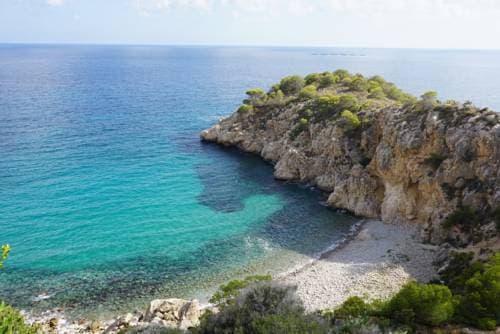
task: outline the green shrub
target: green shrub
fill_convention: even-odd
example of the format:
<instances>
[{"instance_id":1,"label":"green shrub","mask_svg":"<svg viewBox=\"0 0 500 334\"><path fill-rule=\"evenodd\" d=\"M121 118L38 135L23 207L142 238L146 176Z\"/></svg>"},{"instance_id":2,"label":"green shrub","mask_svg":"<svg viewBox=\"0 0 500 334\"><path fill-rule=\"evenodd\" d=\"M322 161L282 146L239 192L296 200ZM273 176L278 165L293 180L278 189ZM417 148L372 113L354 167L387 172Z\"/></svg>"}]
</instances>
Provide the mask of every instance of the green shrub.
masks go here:
<instances>
[{"instance_id":1,"label":"green shrub","mask_svg":"<svg viewBox=\"0 0 500 334\"><path fill-rule=\"evenodd\" d=\"M415 98L414 97L410 95L405 93L394 85L394 84L390 83L386 83L383 87L384 92L386 96L390 99L397 101L401 103L414 102Z\"/></svg>"},{"instance_id":2,"label":"green shrub","mask_svg":"<svg viewBox=\"0 0 500 334\"><path fill-rule=\"evenodd\" d=\"M277 90L272 92L268 94L268 97L266 101L266 105L275 106L284 104L286 102L285 98L285 94L279 89Z\"/></svg>"},{"instance_id":3,"label":"green shrub","mask_svg":"<svg viewBox=\"0 0 500 334\"><path fill-rule=\"evenodd\" d=\"M325 88L330 87L337 83L339 81L339 77L332 73L327 72L327 73L322 74L320 78L319 79L319 87L321 88Z\"/></svg>"},{"instance_id":4,"label":"green shrub","mask_svg":"<svg viewBox=\"0 0 500 334\"><path fill-rule=\"evenodd\" d=\"M294 76L290 76L283 78L280 82L280 88L282 92L286 95L294 95L300 92L303 87L304 87L305 83L304 79L300 76L296 75L292 75Z\"/></svg>"},{"instance_id":5,"label":"green shrub","mask_svg":"<svg viewBox=\"0 0 500 334\"><path fill-rule=\"evenodd\" d=\"M369 93L368 97L374 99L381 99L385 98L385 94L382 87L378 86L369 89Z\"/></svg>"},{"instance_id":6,"label":"green shrub","mask_svg":"<svg viewBox=\"0 0 500 334\"><path fill-rule=\"evenodd\" d=\"M301 90L299 94L299 98L305 100L312 99L316 98L318 93L317 92L316 86L312 85L307 85Z\"/></svg>"},{"instance_id":7,"label":"green shrub","mask_svg":"<svg viewBox=\"0 0 500 334\"><path fill-rule=\"evenodd\" d=\"M484 266L484 270L475 272L473 276L468 279L465 284L463 293L458 297L459 303L457 309L457 319L462 322L475 326L481 329L490 330L494 329L500 321L500 253L496 253Z\"/></svg>"},{"instance_id":8,"label":"green shrub","mask_svg":"<svg viewBox=\"0 0 500 334\"><path fill-rule=\"evenodd\" d=\"M344 95L325 95L320 97L317 101L317 108L318 112L316 116L319 120L323 119L327 119L332 117L340 113L345 110L348 110L355 113L360 110L361 106L358 100L355 96L350 94Z\"/></svg>"},{"instance_id":9,"label":"green shrub","mask_svg":"<svg viewBox=\"0 0 500 334\"><path fill-rule=\"evenodd\" d=\"M253 333L258 334L301 334L305 333L312 334L325 334L329 333L328 328L317 320L299 313L295 314L290 312L290 314L280 315L271 315L256 319L253 324Z\"/></svg>"},{"instance_id":10,"label":"green shrub","mask_svg":"<svg viewBox=\"0 0 500 334\"><path fill-rule=\"evenodd\" d=\"M437 104L437 93L434 91L429 91L421 95L420 107L425 111L427 111L433 109Z\"/></svg>"},{"instance_id":11,"label":"green shrub","mask_svg":"<svg viewBox=\"0 0 500 334\"><path fill-rule=\"evenodd\" d=\"M2 245L0 255L0 268L4 267L3 266L3 264L7 258L11 250L11 249L10 245L6 244L4 245Z\"/></svg>"},{"instance_id":12,"label":"green shrub","mask_svg":"<svg viewBox=\"0 0 500 334\"><path fill-rule=\"evenodd\" d=\"M371 309L369 304L365 303L360 297L354 296L349 298L338 308L334 312L334 318L344 319L362 317L369 315Z\"/></svg>"},{"instance_id":13,"label":"green shrub","mask_svg":"<svg viewBox=\"0 0 500 334\"><path fill-rule=\"evenodd\" d=\"M343 69L339 69L332 73L335 75L341 80L345 79L346 78L350 77L350 73L347 70Z\"/></svg>"},{"instance_id":14,"label":"green shrub","mask_svg":"<svg viewBox=\"0 0 500 334\"><path fill-rule=\"evenodd\" d=\"M307 129L309 122L307 118L301 118L298 123L298 124L293 127L290 133L290 139L294 140L306 129Z\"/></svg>"},{"instance_id":15,"label":"green shrub","mask_svg":"<svg viewBox=\"0 0 500 334\"><path fill-rule=\"evenodd\" d=\"M252 88L254 89L250 89L245 93L250 97L261 97L265 95L266 94L263 89L257 88Z\"/></svg>"},{"instance_id":16,"label":"green shrub","mask_svg":"<svg viewBox=\"0 0 500 334\"><path fill-rule=\"evenodd\" d=\"M468 206L459 207L444 220L444 227L449 229L455 226L459 227L463 230L467 232L471 231L475 226L479 224L478 217L476 210Z\"/></svg>"},{"instance_id":17,"label":"green shrub","mask_svg":"<svg viewBox=\"0 0 500 334\"><path fill-rule=\"evenodd\" d=\"M244 104L240 106L237 111L238 113L245 114L250 112L254 109L253 108L251 105L247 104Z\"/></svg>"},{"instance_id":18,"label":"green shrub","mask_svg":"<svg viewBox=\"0 0 500 334\"><path fill-rule=\"evenodd\" d=\"M450 320L454 312L454 304L451 291L446 286L431 284L420 284L412 282L404 286L388 303L384 312L388 318L390 318L397 323L413 327L417 324L421 325L436 326L443 324Z\"/></svg>"},{"instance_id":19,"label":"green shrub","mask_svg":"<svg viewBox=\"0 0 500 334\"><path fill-rule=\"evenodd\" d=\"M442 280L451 290L455 294L462 294L465 290L465 283L477 272L482 272L484 269L484 264L478 261L472 262L474 255L472 252L456 252L451 255L451 258L446 268L440 274Z\"/></svg>"},{"instance_id":20,"label":"green shrub","mask_svg":"<svg viewBox=\"0 0 500 334\"><path fill-rule=\"evenodd\" d=\"M254 88L247 91L246 93L248 97L248 103L253 104L262 100L265 100L266 96L266 94L262 89L258 88Z\"/></svg>"},{"instance_id":21,"label":"green shrub","mask_svg":"<svg viewBox=\"0 0 500 334\"><path fill-rule=\"evenodd\" d=\"M201 319L200 327L194 332L202 334L221 333L260 333L257 330L271 325L268 317L273 316L282 320L295 316L304 314L304 308L300 300L296 298L295 293L296 287L278 285L270 282L262 282L245 289L234 301L234 303L229 304L216 314L209 313ZM292 325L282 324L277 327Z\"/></svg>"},{"instance_id":22,"label":"green shrub","mask_svg":"<svg viewBox=\"0 0 500 334\"><path fill-rule=\"evenodd\" d=\"M254 276L249 276L242 280L233 280L224 285L221 285L219 288L210 299L209 302L220 306L230 303L240 294L241 290L249 286L249 285L264 281L269 281L273 278L269 275L252 275Z\"/></svg>"},{"instance_id":23,"label":"green shrub","mask_svg":"<svg viewBox=\"0 0 500 334\"><path fill-rule=\"evenodd\" d=\"M25 324L24 319L18 311L2 302L0 304L0 333L11 334L33 334L41 332L37 326L32 326Z\"/></svg>"},{"instance_id":24,"label":"green shrub","mask_svg":"<svg viewBox=\"0 0 500 334\"><path fill-rule=\"evenodd\" d=\"M349 88L354 91L362 92L368 90L368 83L365 78L361 75L357 74L352 79L349 84Z\"/></svg>"},{"instance_id":25,"label":"green shrub","mask_svg":"<svg viewBox=\"0 0 500 334\"><path fill-rule=\"evenodd\" d=\"M321 76L321 74L317 73L313 73L308 75L304 78L305 80L305 85L307 85L318 84L320 80Z\"/></svg>"},{"instance_id":26,"label":"green shrub","mask_svg":"<svg viewBox=\"0 0 500 334\"><path fill-rule=\"evenodd\" d=\"M361 125L361 121L357 115L348 110L344 110L341 115L348 123L350 128L353 129L359 128Z\"/></svg>"}]
</instances>

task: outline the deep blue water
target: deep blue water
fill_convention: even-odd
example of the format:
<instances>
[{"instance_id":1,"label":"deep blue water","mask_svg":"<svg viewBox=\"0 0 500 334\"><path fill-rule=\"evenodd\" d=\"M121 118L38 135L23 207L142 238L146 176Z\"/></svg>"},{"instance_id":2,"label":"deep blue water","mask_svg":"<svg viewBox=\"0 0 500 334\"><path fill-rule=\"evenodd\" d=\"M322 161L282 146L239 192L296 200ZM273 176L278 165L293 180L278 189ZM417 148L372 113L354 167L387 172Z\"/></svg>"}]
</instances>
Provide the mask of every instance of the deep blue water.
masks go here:
<instances>
[{"instance_id":1,"label":"deep blue water","mask_svg":"<svg viewBox=\"0 0 500 334\"><path fill-rule=\"evenodd\" d=\"M318 252L345 235L356 219L322 206L323 194L302 186L277 182L272 178L272 167L255 157L199 142L198 132L235 110L249 87L268 87L283 76L343 68L368 75L379 74L415 95L430 89L439 91L441 99L473 100L477 105L500 109L500 51L459 51L287 48L119 46L54 46L0 45L0 243L10 243L13 251L0 276L0 297L18 306L35 308L62 307L77 314L121 312L155 297L201 297L227 279L249 273L280 272L306 256ZM45 294L51 298L40 301L35 298Z\"/></svg>"}]
</instances>

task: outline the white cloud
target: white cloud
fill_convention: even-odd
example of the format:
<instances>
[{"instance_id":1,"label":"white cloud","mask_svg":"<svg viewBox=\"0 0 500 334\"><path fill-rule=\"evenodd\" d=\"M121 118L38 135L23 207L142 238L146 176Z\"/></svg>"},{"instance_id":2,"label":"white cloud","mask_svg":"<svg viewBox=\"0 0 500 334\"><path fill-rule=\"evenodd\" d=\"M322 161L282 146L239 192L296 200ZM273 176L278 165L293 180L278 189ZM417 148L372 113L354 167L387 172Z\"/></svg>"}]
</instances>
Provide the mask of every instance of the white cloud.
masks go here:
<instances>
[{"instance_id":1,"label":"white cloud","mask_svg":"<svg viewBox=\"0 0 500 334\"><path fill-rule=\"evenodd\" d=\"M177 9L211 10L217 7L229 8L231 13L253 13L271 16L283 14L304 15L315 12L331 11L339 14L346 13L365 17L392 14L402 14L425 15L451 17L464 17L481 15L483 13L500 12L500 1L496 0L134 0L137 8L143 13L151 13ZM64 0L46 0L50 2L61 3Z\"/></svg>"},{"instance_id":2,"label":"white cloud","mask_svg":"<svg viewBox=\"0 0 500 334\"><path fill-rule=\"evenodd\" d=\"M51 6L60 6L64 4L65 0L46 0L46 3Z\"/></svg>"}]
</instances>

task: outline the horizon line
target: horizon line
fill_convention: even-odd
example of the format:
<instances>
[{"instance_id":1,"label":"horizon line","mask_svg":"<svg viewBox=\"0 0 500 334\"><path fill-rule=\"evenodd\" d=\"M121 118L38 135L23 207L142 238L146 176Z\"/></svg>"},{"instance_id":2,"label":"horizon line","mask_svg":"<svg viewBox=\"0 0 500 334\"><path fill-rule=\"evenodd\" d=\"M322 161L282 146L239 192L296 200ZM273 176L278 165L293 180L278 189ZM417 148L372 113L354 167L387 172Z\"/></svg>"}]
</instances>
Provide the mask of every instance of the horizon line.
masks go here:
<instances>
[{"instance_id":1,"label":"horizon line","mask_svg":"<svg viewBox=\"0 0 500 334\"><path fill-rule=\"evenodd\" d=\"M425 47L403 46L351 46L339 45L335 46L331 45L290 45L268 44L235 44L229 43L225 44L211 43L131 43L108 42L104 43L98 42L26 42L6 42L0 41L0 45L30 45L65 46L138 46L161 47L244 47L273 48L325 48L338 49L342 48L347 49L372 49L405 50L439 50L443 51L447 50L454 51L500 51L500 48L473 48L451 47Z\"/></svg>"}]
</instances>

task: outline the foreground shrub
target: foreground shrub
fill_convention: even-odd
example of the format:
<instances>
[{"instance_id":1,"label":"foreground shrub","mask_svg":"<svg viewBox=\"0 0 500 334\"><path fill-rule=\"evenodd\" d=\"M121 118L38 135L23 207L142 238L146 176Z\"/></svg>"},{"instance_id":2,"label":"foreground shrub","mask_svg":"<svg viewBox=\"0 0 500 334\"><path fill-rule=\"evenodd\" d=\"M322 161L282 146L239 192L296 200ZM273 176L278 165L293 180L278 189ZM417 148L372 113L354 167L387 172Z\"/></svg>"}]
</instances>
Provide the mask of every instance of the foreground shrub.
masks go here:
<instances>
[{"instance_id":1,"label":"foreground shrub","mask_svg":"<svg viewBox=\"0 0 500 334\"><path fill-rule=\"evenodd\" d=\"M238 298L231 303L222 308L220 312L216 314L209 313L202 318L200 325L196 332L201 334L216 333L267 333L258 331L274 325L269 322L273 319L280 319L280 323L275 326L279 328L295 327L302 326L302 321L295 323L290 322L293 317L301 317L304 313L304 308L301 302L295 295L295 287L279 285L268 282L261 282L260 284L254 285L242 291Z\"/></svg>"},{"instance_id":2,"label":"foreground shrub","mask_svg":"<svg viewBox=\"0 0 500 334\"><path fill-rule=\"evenodd\" d=\"M354 296L349 298L338 308L334 312L334 317L338 319L347 319L352 318L363 317L369 315L371 309L370 305L366 303L360 297Z\"/></svg>"},{"instance_id":3,"label":"foreground shrub","mask_svg":"<svg viewBox=\"0 0 500 334\"><path fill-rule=\"evenodd\" d=\"M482 272L484 269L484 264L478 261L472 262L474 254L470 252L456 252L451 255L451 258L446 268L442 271L440 275L445 285L449 287L454 294L462 294L465 290L465 283L477 272Z\"/></svg>"},{"instance_id":4,"label":"foreground shrub","mask_svg":"<svg viewBox=\"0 0 500 334\"><path fill-rule=\"evenodd\" d=\"M18 311L2 302L0 304L0 333L13 334L33 334L41 332L38 327L25 324L24 319Z\"/></svg>"},{"instance_id":5,"label":"foreground shrub","mask_svg":"<svg viewBox=\"0 0 500 334\"><path fill-rule=\"evenodd\" d=\"M454 305L451 291L446 286L431 284L420 284L412 282L406 285L388 302L384 312L387 317L392 319L397 323L413 327L417 324L421 325L436 326L443 324L450 320L454 312Z\"/></svg>"},{"instance_id":6,"label":"foreground shrub","mask_svg":"<svg viewBox=\"0 0 500 334\"><path fill-rule=\"evenodd\" d=\"M304 79L300 76L296 75L292 75L294 76L290 76L283 78L280 82L280 88L282 92L286 95L294 95L299 93L303 87L304 87L305 83Z\"/></svg>"},{"instance_id":7,"label":"foreground shrub","mask_svg":"<svg viewBox=\"0 0 500 334\"><path fill-rule=\"evenodd\" d=\"M457 319L462 322L475 326L481 329L490 330L495 329L496 325L500 323L500 253L496 253L484 266L483 269L477 271L468 279L467 279L463 288L463 293L458 297L459 303L457 310Z\"/></svg>"},{"instance_id":8,"label":"foreground shrub","mask_svg":"<svg viewBox=\"0 0 500 334\"><path fill-rule=\"evenodd\" d=\"M243 289L248 287L250 284L254 284L258 282L269 281L273 278L269 275L252 275L254 276L249 276L242 280L233 280L224 285L221 285L214 295L210 298L209 302L214 304L220 307L232 302L240 293Z\"/></svg>"},{"instance_id":9,"label":"foreground shrub","mask_svg":"<svg viewBox=\"0 0 500 334\"><path fill-rule=\"evenodd\" d=\"M316 319L304 315L299 313L295 314L291 313L284 315L273 315L267 316L257 319L254 323L253 333L264 334L302 334L306 333L309 334L323 334L329 333L327 327Z\"/></svg>"}]
</instances>

